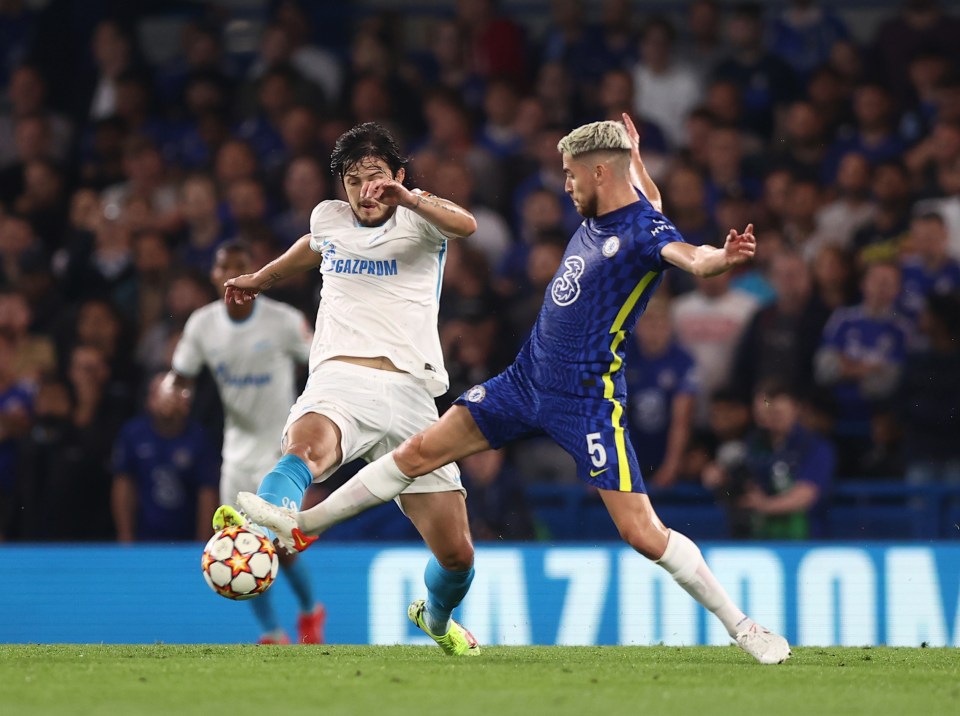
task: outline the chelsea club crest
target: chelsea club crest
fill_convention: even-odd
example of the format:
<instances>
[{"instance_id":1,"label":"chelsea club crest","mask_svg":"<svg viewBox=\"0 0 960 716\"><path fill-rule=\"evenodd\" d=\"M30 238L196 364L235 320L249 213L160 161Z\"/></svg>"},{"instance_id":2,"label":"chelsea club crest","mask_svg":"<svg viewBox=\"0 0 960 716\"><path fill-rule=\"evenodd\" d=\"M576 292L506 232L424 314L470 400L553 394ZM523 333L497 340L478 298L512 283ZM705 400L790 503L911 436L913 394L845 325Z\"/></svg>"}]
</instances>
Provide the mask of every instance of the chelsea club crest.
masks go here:
<instances>
[{"instance_id":1,"label":"chelsea club crest","mask_svg":"<svg viewBox=\"0 0 960 716\"><path fill-rule=\"evenodd\" d=\"M620 239L616 236L612 236L603 243L601 251L603 256L606 258L610 258L617 253L620 247Z\"/></svg>"},{"instance_id":2,"label":"chelsea club crest","mask_svg":"<svg viewBox=\"0 0 960 716\"><path fill-rule=\"evenodd\" d=\"M481 402L485 397L486 392L485 387L481 385L477 385L468 390L464 396L467 401L475 403Z\"/></svg>"}]
</instances>

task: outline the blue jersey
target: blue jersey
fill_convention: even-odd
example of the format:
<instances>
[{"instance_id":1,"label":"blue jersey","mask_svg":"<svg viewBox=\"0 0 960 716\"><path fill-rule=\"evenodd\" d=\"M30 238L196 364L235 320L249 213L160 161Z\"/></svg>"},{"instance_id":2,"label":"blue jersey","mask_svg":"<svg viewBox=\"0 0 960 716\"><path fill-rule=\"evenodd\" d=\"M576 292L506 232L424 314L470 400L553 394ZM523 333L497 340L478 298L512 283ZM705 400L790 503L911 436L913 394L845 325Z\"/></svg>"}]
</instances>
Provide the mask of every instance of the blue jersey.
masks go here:
<instances>
[{"instance_id":1,"label":"blue jersey","mask_svg":"<svg viewBox=\"0 0 960 716\"><path fill-rule=\"evenodd\" d=\"M135 483L138 497L137 526L137 539L143 541L191 540L196 537L196 496L201 487L216 489L219 482L219 462L217 452L197 423L189 423L181 434L172 437L162 436L155 431L149 417L144 415L133 419L124 425L115 444L113 460L115 473L129 476Z\"/></svg>"},{"instance_id":2,"label":"blue jersey","mask_svg":"<svg viewBox=\"0 0 960 716\"><path fill-rule=\"evenodd\" d=\"M936 270L930 270L918 259L912 258L904 261L901 265L902 287L898 305L909 318L916 319L925 306L927 298L932 294L937 294L941 295L951 293L960 289L960 264L952 259Z\"/></svg>"},{"instance_id":3,"label":"blue jersey","mask_svg":"<svg viewBox=\"0 0 960 716\"><path fill-rule=\"evenodd\" d=\"M642 470L655 469L662 461L665 455L672 416L672 406L674 398L679 395L696 395L699 387L694 360L686 350L673 341L660 356L649 356L638 350L629 351L626 371L629 403L629 424L634 447Z\"/></svg>"},{"instance_id":4,"label":"blue jersey","mask_svg":"<svg viewBox=\"0 0 960 716\"><path fill-rule=\"evenodd\" d=\"M548 434L576 460L580 477L597 488L641 492L645 490L635 453L625 433L626 384L623 371L625 342L660 281L666 265L660 254L666 244L683 240L675 228L641 196L638 201L582 223L570 241L558 271L551 282L533 330L514 363L502 374L465 392L455 403L466 407L491 446L496 447L525 435Z\"/></svg>"},{"instance_id":5,"label":"blue jersey","mask_svg":"<svg viewBox=\"0 0 960 716\"><path fill-rule=\"evenodd\" d=\"M836 309L824 329L823 346L835 350L844 357L851 360L894 365L901 365L905 362L909 333L909 324L892 313L881 316L870 316L861 305ZM836 428L837 434L868 435L872 411L871 402L861 394L859 381L839 381L834 388L839 420Z\"/></svg>"},{"instance_id":6,"label":"blue jersey","mask_svg":"<svg viewBox=\"0 0 960 716\"><path fill-rule=\"evenodd\" d=\"M517 359L527 370L536 388L564 394L609 400L615 396L625 396L625 382L622 370L626 337L633 329L660 281L665 264L659 253L666 244L683 240L673 226L642 197L638 201L599 217L585 220L569 242L560 266L547 289L542 307L531 333Z\"/></svg>"}]
</instances>

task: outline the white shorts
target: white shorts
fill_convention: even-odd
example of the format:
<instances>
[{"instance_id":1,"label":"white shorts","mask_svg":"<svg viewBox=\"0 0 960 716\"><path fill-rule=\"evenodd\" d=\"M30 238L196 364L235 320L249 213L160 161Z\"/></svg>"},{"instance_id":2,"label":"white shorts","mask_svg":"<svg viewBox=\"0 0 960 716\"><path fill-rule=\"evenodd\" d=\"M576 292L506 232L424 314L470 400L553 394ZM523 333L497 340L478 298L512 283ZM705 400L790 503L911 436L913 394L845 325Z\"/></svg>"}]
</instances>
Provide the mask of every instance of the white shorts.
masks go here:
<instances>
[{"instance_id":1,"label":"white shorts","mask_svg":"<svg viewBox=\"0 0 960 716\"><path fill-rule=\"evenodd\" d=\"M331 419L340 429L343 464L359 459L370 462L392 451L404 441L437 421L439 417L436 406L423 381L409 374L381 370L333 360L323 363L311 374L303 393L292 407L282 434L283 446L290 427L305 414L316 413ZM459 491L465 495L457 465L450 464L414 480L403 494ZM336 465L314 480L321 483L337 470Z\"/></svg>"}]
</instances>

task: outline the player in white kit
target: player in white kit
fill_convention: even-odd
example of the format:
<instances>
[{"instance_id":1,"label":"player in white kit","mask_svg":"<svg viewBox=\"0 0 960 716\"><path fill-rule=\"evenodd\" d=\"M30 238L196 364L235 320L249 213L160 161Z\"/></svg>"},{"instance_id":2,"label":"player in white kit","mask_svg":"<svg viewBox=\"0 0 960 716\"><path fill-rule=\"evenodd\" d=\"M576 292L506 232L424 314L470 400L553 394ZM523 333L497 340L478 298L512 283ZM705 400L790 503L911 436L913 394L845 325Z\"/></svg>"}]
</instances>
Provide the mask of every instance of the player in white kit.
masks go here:
<instances>
[{"instance_id":1,"label":"player in white kit","mask_svg":"<svg viewBox=\"0 0 960 716\"><path fill-rule=\"evenodd\" d=\"M440 290L447 239L470 236L476 229L475 217L454 203L403 185L405 160L390 134L378 124L366 123L341 135L330 158L333 171L340 178L349 201L323 201L312 211L310 234L303 236L285 254L253 274L227 281L226 299L246 306L262 290L294 273L320 267L323 283L307 386L290 412L283 435L283 457L261 483L258 495L272 504L297 509L304 491L314 480L323 481L344 463L359 458L370 461L383 456L438 418L434 397L445 393L448 384L437 327ZM480 648L470 633L451 619L451 613L465 595L472 580L474 552L468 526L465 495L455 463L419 479L396 499L434 554L424 573L428 599L415 601L407 611L413 621L451 655L477 654ZM294 551L306 537L297 533L285 546Z\"/></svg>"},{"instance_id":2,"label":"player in white kit","mask_svg":"<svg viewBox=\"0 0 960 716\"><path fill-rule=\"evenodd\" d=\"M262 477L280 457L279 435L296 395L296 365L308 362L312 332L303 314L290 306L262 297L256 304L226 304L222 299L198 309L189 319L173 356L172 369L164 382L165 389L191 392L193 381L206 364L212 373L224 408L225 419L220 488L221 503L231 505L239 491L256 491ZM309 578L303 565L284 553L281 557L284 573L289 580L299 601L298 640L302 643L322 643L323 607L314 603ZM252 271L250 251L242 244L231 242L218 249L210 278L223 298L226 280ZM289 638L280 626L270 599L253 600L251 604L261 629L260 643L289 643ZM213 527L219 530L223 518L219 509Z\"/></svg>"}]
</instances>

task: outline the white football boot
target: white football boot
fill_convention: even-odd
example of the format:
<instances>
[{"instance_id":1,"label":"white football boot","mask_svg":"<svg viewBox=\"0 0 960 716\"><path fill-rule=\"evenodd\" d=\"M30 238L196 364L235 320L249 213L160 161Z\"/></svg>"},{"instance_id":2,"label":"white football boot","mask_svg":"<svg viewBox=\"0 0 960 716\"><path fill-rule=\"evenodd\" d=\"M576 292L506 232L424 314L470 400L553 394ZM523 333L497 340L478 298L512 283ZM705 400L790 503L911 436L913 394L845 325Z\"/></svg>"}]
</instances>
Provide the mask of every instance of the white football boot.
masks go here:
<instances>
[{"instance_id":1,"label":"white football boot","mask_svg":"<svg viewBox=\"0 0 960 716\"><path fill-rule=\"evenodd\" d=\"M311 545L319 537L305 535L301 530L292 510L281 508L266 501L251 492L239 492L237 498L237 505L251 522L271 530L275 535L280 546L291 553L301 552Z\"/></svg>"},{"instance_id":2,"label":"white football boot","mask_svg":"<svg viewBox=\"0 0 960 716\"><path fill-rule=\"evenodd\" d=\"M738 646L762 664L770 665L784 663L792 654L789 644L785 638L772 632L759 624L751 622L750 626L736 635L735 639Z\"/></svg>"}]
</instances>

